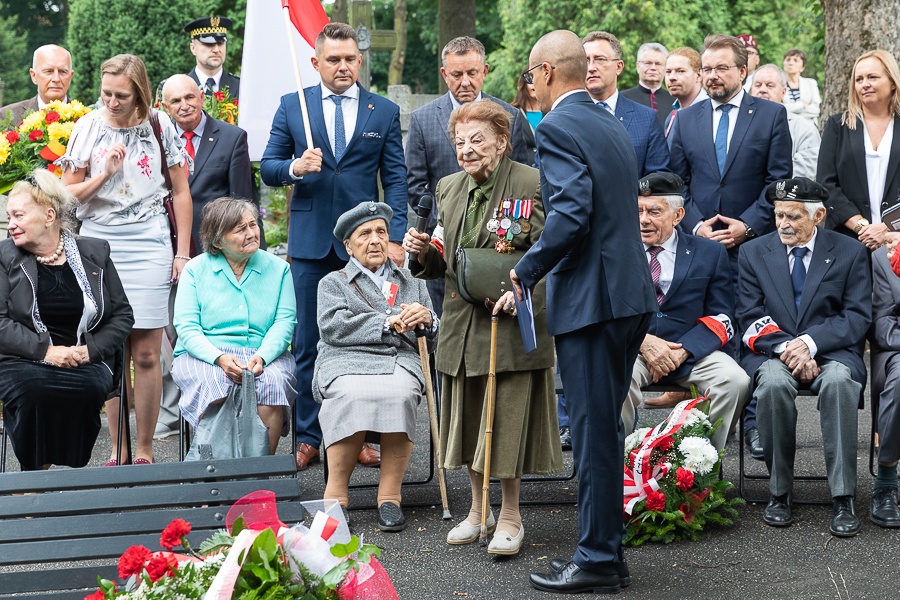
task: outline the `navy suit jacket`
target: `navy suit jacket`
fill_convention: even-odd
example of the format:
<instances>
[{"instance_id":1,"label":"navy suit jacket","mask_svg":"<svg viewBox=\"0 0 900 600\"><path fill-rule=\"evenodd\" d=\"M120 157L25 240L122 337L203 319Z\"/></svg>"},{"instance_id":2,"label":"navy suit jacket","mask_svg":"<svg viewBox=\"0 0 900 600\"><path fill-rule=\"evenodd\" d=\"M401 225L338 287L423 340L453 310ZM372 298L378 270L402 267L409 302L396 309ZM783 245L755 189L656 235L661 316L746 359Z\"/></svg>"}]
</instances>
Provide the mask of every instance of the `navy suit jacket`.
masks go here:
<instances>
[{"instance_id":1,"label":"navy suit jacket","mask_svg":"<svg viewBox=\"0 0 900 600\"><path fill-rule=\"evenodd\" d=\"M680 343L691 355L680 367L668 375L664 380L676 380L687 376L697 361L722 348L732 337L734 330L734 297L732 273L727 252L722 244L680 232L678 240L673 278L670 286L651 322L649 333L667 341Z\"/></svg>"},{"instance_id":2,"label":"navy suit jacket","mask_svg":"<svg viewBox=\"0 0 900 600\"><path fill-rule=\"evenodd\" d=\"M536 129L536 141L541 167L541 192L546 216L544 230L538 242L522 257L514 270L528 289L547 275L547 321L550 335L565 334L599 322L656 312L657 304L643 245L640 241L637 205L637 170L633 147L627 133L609 112L595 104L587 91L570 94L547 114Z\"/></svg>"},{"instance_id":3,"label":"navy suit jacket","mask_svg":"<svg viewBox=\"0 0 900 600\"><path fill-rule=\"evenodd\" d=\"M642 105L620 94L616 103L615 115L625 128L634 146L637 161L638 177L641 178L651 173L662 171L669 171L669 151L663 129L657 118L657 113L652 109Z\"/></svg>"},{"instance_id":4,"label":"navy suit jacket","mask_svg":"<svg viewBox=\"0 0 900 600\"><path fill-rule=\"evenodd\" d=\"M269 186L293 185L288 247L289 256L302 259L322 259L333 249L342 260L349 259L342 242L334 237L333 230L338 218L345 212L362 202L379 200L378 176L381 180L385 202L394 210L390 228L390 240L399 242L407 229L407 186L398 105L359 86L359 107L355 130L339 163L335 159L324 122L320 84L305 89L314 146L323 152L321 172L308 174L296 182L291 178L290 169L293 159L302 155L306 148L305 135L297 93L283 95L274 118L269 140L261 161L261 178Z\"/></svg>"},{"instance_id":5,"label":"navy suit jacket","mask_svg":"<svg viewBox=\"0 0 900 600\"><path fill-rule=\"evenodd\" d=\"M786 247L775 232L743 244L739 253L738 331L743 337L741 365L753 380L758 367L769 358L777 358L773 348L803 334L808 334L817 346L816 359L837 361L848 367L854 380L865 386L866 369L862 358L866 335L872 320L872 282L867 251L864 245L853 238L819 227L798 310L794 298Z\"/></svg>"},{"instance_id":6,"label":"navy suit jacket","mask_svg":"<svg viewBox=\"0 0 900 600\"><path fill-rule=\"evenodd\" d=\"M230 196L248 199L253 199L251 168L246 132L238 127L207 116L204 132L195 156L193 173L188 178L194 212L192 234L199 250L199 231L204 207L210 202L222 196Z\"/></svg>"},{"instance_id":7,"label":"navy suit jacket","mask_svg":"<svg viewBox=\"0 0 900 600\"><path fill-rule=\"evenodd\" d=\"M719 173L712 128L713 116L711 101L707 99L680 111L671 132L670 168L684 180L686 187L684 229L692 232L698 222L719 214L746 222L759 236L772 230L773 208L765 198L765 188L773 181L790 178L792 174L792 141L787 121L787 111L782 105L744 93L739 111L732 111L729 116L737 118L729 147L723 175Z\"/></svg>"}]
</instances>

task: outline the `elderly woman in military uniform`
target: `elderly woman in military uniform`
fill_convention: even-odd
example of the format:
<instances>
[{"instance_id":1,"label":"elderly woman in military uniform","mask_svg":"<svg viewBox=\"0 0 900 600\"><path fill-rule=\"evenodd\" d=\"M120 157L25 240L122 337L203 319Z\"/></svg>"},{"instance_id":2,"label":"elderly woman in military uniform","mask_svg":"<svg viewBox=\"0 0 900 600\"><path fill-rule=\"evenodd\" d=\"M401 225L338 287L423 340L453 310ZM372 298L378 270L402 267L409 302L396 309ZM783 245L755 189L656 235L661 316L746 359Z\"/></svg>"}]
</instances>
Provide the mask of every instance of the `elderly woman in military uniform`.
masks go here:
<instances>
[{"instance_id":1,"label":"elderly woman in military uniform","mask_svg":"<svg viewBox=\"0 0 900 600\"><path fill-rule=\"evenodd\" d=\"M396 267L388 257L389 225L393 212L386 203L364 202L339 217L333 234L343 242L351 259L343 269L329 274L319 283L317 315L320 338L313 382L313 393L321 405L319 418L326 450L329 474L324 497L338 500L346 513L349 480L368 431L380 435L381 464L378 494L378 526L384 532L399 532L407 526L401 507L401 486L413 445L417 407L424 393L424 378L415 335L422 334L432 339L437 334L438 320L432 309L425 283L412 277L408 270Z\"/></svg>"},{"instance_id":2,"label":"elderly woman in military uniform","mask_svg":"<svg viewBox=\"0 0 900 600\"><path fill-rule=\"evenodd\" d=\"M437 186L438 226L432 238L411 228L403 240L406 251L417 253L422 269L413 274L424 279L445 278L446 288L441 337L436 356L437 369L443 374L440 448L445 468L468 468L473 500L468 516L448 533L447 542L454 545L471 543L479 537L480 530L485 449L490 336L492 310L483 305L470 303L461 297L457 280L457 248L494 248L499 253L525 253L539 238L544 222L538 170L509 160L511 121L505 110L492 102L472 102L453 111L448 127L463 171L442 179ZM487 552L502 555L517 555L525 538L519 507L520 477L525 473L545 474L562 470L553 380L554 353L552 340L546 334L544 284L537 286L533 298L537 349L526 355L516 320L502 315L498 325L495 416L493 424L490 475L501 478L502 504L498 521L492 514L487 517L488 531L495 532ZM493 312L516 313L510 292L499 298Z\"/></svg>"}]
</instances>

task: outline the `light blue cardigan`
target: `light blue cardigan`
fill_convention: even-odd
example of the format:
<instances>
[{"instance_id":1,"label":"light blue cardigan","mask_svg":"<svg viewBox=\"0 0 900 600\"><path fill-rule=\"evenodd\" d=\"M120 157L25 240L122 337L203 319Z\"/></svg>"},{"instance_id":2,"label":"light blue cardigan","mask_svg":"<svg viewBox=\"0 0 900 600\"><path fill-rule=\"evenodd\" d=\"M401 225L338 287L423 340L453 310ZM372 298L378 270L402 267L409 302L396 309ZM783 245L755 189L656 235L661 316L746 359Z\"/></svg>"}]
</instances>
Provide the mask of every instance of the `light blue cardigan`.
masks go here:
<instances>
[{"instance_id":1,"label":"light blue cardigan","mask_svg":"<svg viewBox=\"0 0 900 600\"><path fill-rule=\"evenodd\" d=\"M292 339L296 322L296 300L288 262L261 250L251 256L239 283L224 256L214 256L204 253L189 261L181 274L174 307L174 325L179 337L174 352L175 357L186 352L198 359L213 364L222 353L221 347L257 348L257 353L268 365L287 349Z\"/></svg>"}]
</instances>

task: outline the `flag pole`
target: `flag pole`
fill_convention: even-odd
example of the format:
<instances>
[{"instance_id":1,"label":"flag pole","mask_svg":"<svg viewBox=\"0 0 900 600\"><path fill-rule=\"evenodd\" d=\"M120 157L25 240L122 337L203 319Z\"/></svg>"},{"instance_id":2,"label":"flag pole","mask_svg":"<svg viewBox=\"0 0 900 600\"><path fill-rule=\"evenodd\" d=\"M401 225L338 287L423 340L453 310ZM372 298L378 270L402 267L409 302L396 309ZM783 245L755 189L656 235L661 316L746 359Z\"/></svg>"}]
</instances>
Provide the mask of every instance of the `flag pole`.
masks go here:
<instances>
[{"instance_id":1,"label":"flag pole","mask_svg":"<svg viewBox=\"0 0 900 600\"><path fill-rule=\"evenodd\" d=\"M299 66L293 33L294 28L291 21L289 7L289 0L282 0L283 12L290 51L292 59L297 88L298 99L299 99L307 146L308 150L314 148L313 143L307 105L303 88L300 68Z\"/></svg>"}]
</instances>

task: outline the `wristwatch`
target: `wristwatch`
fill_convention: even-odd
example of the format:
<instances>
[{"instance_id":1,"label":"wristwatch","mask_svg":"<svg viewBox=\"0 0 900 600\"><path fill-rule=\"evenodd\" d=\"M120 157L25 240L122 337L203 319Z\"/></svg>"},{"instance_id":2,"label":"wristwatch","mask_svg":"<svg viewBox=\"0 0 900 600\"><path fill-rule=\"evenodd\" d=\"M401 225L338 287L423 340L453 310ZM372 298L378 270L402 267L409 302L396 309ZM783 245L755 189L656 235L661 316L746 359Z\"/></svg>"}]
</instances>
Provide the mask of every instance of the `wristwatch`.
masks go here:
<instances>
[{"instance_id":1,"label":"wristwatch","mask_svg":"<svg viewBox=\"0 0 900 600\"><path fill-rule=\"evenodd\" d=\"M858 234L861 229L871 223L868 220L864 218L860 218L857 222L857 223L853 231L855 233L853 234Z\"/></svg>"},{"instance_id":2,"label":"wristwatch","mask_svg":"<svg viewBox=\"0 0 900 600\"><path fill-rule=\"evenodd\" d=\"M747 240L755 238L757 234L756 233L747 223L744 223L745 227L745 236Z\"/></svg>"}]
</instances>

